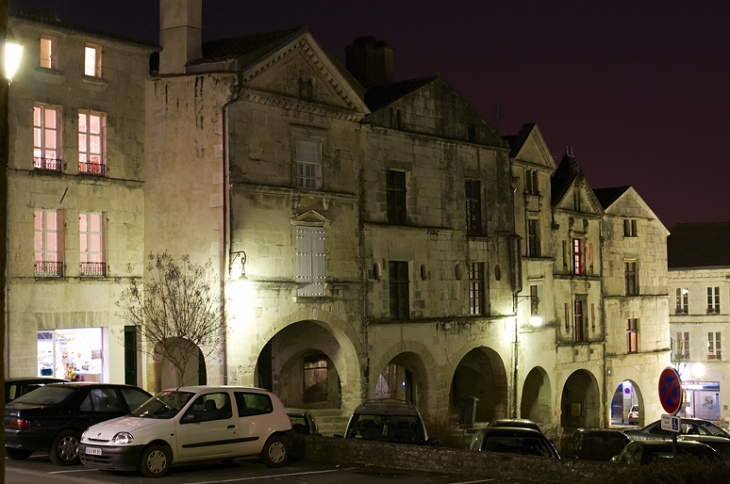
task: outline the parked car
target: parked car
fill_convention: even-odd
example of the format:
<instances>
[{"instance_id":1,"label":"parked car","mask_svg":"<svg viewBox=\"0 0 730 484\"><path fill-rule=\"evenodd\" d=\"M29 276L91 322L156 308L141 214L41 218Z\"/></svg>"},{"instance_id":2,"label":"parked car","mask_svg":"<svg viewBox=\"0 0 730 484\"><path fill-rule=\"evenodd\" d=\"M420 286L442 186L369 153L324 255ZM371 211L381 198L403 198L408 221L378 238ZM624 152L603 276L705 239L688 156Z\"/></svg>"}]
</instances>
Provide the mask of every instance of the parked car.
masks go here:
<instances>
[{"instance_id":1,"label":"parked car","mask_svg":"<svg viewBox=\"0 0 730 484\"><path fill-rule=\"evenodd\" d=\"M611 460L615 463L634 465L646 465L661 459L668 459L673 458L673 442L664 440L655 441L651 440L645 440L643 441L633 441L626 445L620 453ZM722 462L722 458L714 449L709 446L699 442L679 440L677 442L677 455L685 457L690 456L717 462Z\"/></svg>"},{"instance_id":2,"label":"parked car","mask_svg":"<svg viewBox=\"0 0 730 484\"><path fill-rule=\"evenodd\" d=\"M696 441L708 445L713 448L728 465L730 465L730 439L715 436L701 435L680 435L677 440Z\"/></svg>"},{"instance_id":3,"label":"parked car","mask_svg":"<svg viewBox=\"0 0 730 484\"><path fill-rule=\"evenodd\" d=\"M47 384L68 381L64 379L47 377L39 377L35 377L13 378L5 380L5 404L36 389Z\"/></svg>"},{"instance_id":4,"label":"parked car","mask_svg":"<svg viewBox=\"0 0 730 484\"><path fill-rule=\"evenodd\" d=\"M317 423L315 417L310 411L305 409L287 408L286 411L291 423L293 432L296 434L307 435L320 435Z\"/></svg>"},{"instance_id":5,"label":"parked car","mask_svg":"<svg viewBox=\"0 0 730 484\"><path fill-rule=\"evenodd\" d=\"M570 457L583 460L605 461L609 461L615 456L631 441L621 430L613 429L602 429L580 428L573 433L570 443Z\"/></svg>"},{"instance_id":6,"label":"parked car","mask_svg":"<svg viewBox=\"0 0 730 484\"><path fill-rule=\"evenodd\" d=\"M547 457L559 459L560 457L551 442L539 431L530 428L508 427L496 427L492 426L481 429L474 434L469 445L469 449L473 450Z\"/></svg>"},{"instance_id":7,"label":"parked car","mask_svg":"<svg viewBox=\"0 0 730 484\"><path fill-rule=\"evenodd\" d=\"M695 435L707 435L720 437L730 439L730 433L726 430L719 427L711 422L702 419L694 418L681 418L681 425L680 434ZM625 430L624 433L632 440L671 440L674 432L661 429L661 421L658 420L640 429L632 430Z\"/></svg>"},{"instance_id":8,"label":"parked car","mask_svg":"<svg viewBox=\"0 0 730 484\"><path fill-rule=\"evenodd\" d=\"M527 419L516 419L504 418L502 419L496 419L489 422L487 426L490 427L501 427L524 428L528 428L542 432L538 425L531 420Z\"/></svg>"},{"instance_id":9,"label":"parked car","mask_svg":"<svg viewBox=\"0 0 730 484\"><path fill-rule=\"evenodd\" d=\"M146 477L163 477L172 465L215 459L227 460L247 456L259 456L268 467L278 467L285 464L289 456L293 435L289 418L284 407L276 395L263 389L231 386L191 386L167 390L159 393L128 415L89 427L81 437L80 452L82 464L90 468L119 471L137 470Z\"/></svg>"},{"instance_id":10,"label":"parked car","mask_svg":"<svg viewBox=\"0 0 730 484\"><path fill-rule=\"evenodd\" d=\"M346 429L345 438L359 439L395 443L401 443L421 445L438 445L439 439L431 438L429 439L425 425L416 407L411 404L401 400L389 399L378 399L364 402L355 409Z\"/></svg>"},{"instance_id":11,"label":"parked car","mask_svg":"<svg viewBox=\"0 0 730 484\"><path fill-rule=\"evenodd\" d=\"M48 451L51 461L58 465L70 465L79 462L79 440L83 431L91 425L126 414L143 403L151 397L149 393L135 386L118 384L69 382L48 384L16 399L6 405L4 418L6 455L12 459L27 459L34 451Z\"/></svg>"},{"instance_id":12,"label":"parked car","mask_svg":"<svg viewBox=\"0 0 730 484\"><path fill-rule=\"evenodd\" d=\"M637 405L633 405L630 410L628 414L628 421L630 425L638 425L639 423L639 406Z\"/></svg>"}]
</instances>

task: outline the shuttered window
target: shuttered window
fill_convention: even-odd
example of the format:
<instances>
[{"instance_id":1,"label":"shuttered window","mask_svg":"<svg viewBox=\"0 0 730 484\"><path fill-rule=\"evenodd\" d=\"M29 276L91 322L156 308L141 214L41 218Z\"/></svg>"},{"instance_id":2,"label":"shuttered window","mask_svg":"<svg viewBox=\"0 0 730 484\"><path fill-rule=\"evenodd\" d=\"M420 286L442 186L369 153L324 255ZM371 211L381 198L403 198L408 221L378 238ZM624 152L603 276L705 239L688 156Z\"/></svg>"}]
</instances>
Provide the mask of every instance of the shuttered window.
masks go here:
<instances>
[{"instance_id":1,"label":"shuttered window","mask_svg":"<svg viewBox=\"0 0 730 484\"><path fill-rule=\"evenodd\" d=\"M303 297L317 297L324 296L324 287L326 264L325 241L325 233L323 227L297 227L296 242L296 278L299 285L298 292L298 296Z\"/></svg>"}]
</instances>

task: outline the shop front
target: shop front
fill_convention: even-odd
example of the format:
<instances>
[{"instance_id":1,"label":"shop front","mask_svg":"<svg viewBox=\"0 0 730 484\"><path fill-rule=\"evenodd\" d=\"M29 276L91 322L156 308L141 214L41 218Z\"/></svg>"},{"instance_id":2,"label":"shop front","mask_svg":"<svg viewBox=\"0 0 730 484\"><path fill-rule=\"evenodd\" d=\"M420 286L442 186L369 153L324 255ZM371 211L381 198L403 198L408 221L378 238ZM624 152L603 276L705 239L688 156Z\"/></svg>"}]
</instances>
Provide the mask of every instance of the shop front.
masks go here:
<instances>
[{"instance_id":1,"label":"shop front","mask_svg":"<svg viewBox=\"0 0 730 484\"><path fill-rule=\"evenodd\" d=\"M38 375L62 378L75 381L108 382L109 378L106 345L105 346L106 334L105 328L80 328L76 329L65 329L47 330L38 332Z\"/></svg>"}]
</instances>

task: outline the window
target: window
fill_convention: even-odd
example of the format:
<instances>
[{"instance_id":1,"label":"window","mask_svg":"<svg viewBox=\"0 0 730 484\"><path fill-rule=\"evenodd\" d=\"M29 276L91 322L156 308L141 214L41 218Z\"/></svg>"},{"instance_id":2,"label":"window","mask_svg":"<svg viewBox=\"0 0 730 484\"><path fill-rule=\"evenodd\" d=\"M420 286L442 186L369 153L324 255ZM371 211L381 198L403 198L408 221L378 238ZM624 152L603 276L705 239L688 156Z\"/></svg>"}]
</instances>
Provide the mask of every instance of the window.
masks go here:
<instances>
[{"instance_id":1,"label":"window","mask_svg":"<svg viewBox=\"0 0 730 484\"><path fill-rule=\"evenodd\" d=\"M684 288L677 288L676 291L675 314L688 314L688 290Z\"/></svg>"},{"instance_id":2,"label":"window","mask_svg":"<svg viewBox=\"0 0 730 484\"><path fill-rule=\"evenodd\" d=\"M720 302L719 287L707 287L707 314L715 314L720 313Z\"/></svg>"},{"instance_id":3,"label":"window","mask_svg":"<svg viewBox=\"0 0 730 484\"><path fill-rule=\"evenodd\" d=\"M36 276L45 276L58 277L63 275L63 263L61 259L61 236L60 231L62 226L60 213L56 211L46 210L36 210L34 214L35 236L34 240L35 262L35 272Z\"/></svg>"},{"instance_id":4,"label":"window","mask_svg":"<svg viewBox=\"0 0 730 484\"><path fill-rule=\"evenodd\" d=\"M535 219L529 219L527 224L528 232L528 240L527 247L528 251L527 256L530 257L540 257L540 242L539 238L538 229L539 220Z\"/></svg>"},{"instance_id":5,"label":"window","mask_svg":"<svg viewBox=\"0 0 730 484\"><path fill-rule=\"evenodd\" d=\"M478 262L473 262L469 264L469 291L470 313L472 315L480 315L484 314L484 263Z\"/></svg>"},{"instance_id":6,"label":"window","mask_svg":"<svg viewBox=\"0 0 730 484\"><path fill-rule=\"evenodd\" d=\"M535 318L540 316L540 307L539 305L540 301L538 291L538 285L530 285L530 297L531 313L531 317Z\"/></svg>"},{"instance_id":7,"label":"window","mask_svg":"<svg viewBox=\"0 0 730 484\"><path fill-rule=\"evenodd\" d=\"M35 168L43 170L61 171L63 165L60 156L60 141L61 137L60 122L60 108L41 104L36 104L33 109L34 146L33 155Z\"/></svg>"},{"instance_id":8,"label":"window","mask_svg":"<svg viewBox=\"0 0 730 484\"><path fill-rule=\"evenodd\" d=\"M481 184L479 180L469 179L465 181L466 208L467 222L467 233L471 235L477 235L481 233L482 222L481 217Z\"/></svg>"},{"instance_id":9,"label":"window","mask_svg":"<svg viewBox=\"0 0 730 484\"><path fill-rule=\"evenodd\" d=\"M690 359L690 341L689 332L677 332L677 335L675 351L675 361L686 361Z\"/></svg>"},{"instance_id":10,"label":"window","mask_svg":"<svg viewBox=\"0 0 730 484\"><path fill-rule=\"evenodd\" d=\"M85 52L84 75L91 77L101 78L101 47L93 44L86 44L85 48Z\"/></svg>"},{"instance_id":11,"label":"window","mask_svg":"<svg viewBox=\"0 0 730 484\"><path fill-rule=\"evenodd\" d=\"M722 360L721 341L721 332L708 332L708 347L707 356L708 360Z\"/></svg>"},{"instance_id":12,"label":"window","mask_svg":"<svg viewBox=\"0 0 730 484\"><path fill-rule=\"evenodd\" d=\"M531 170L527 169L526 172L525 183L525 187L526 193L531 194L538 195L539 193L538 174L538 170Z\"/></svg>"},{"instance_id":13,"label":"window","mask_svg":"<svg viewBox=\"0 0 730 484\"><path fill-rule=\"evenodd\" d=\"M106 265L104 261L103 246L103 218L101 213L82 213L79 215L80 251L80 274L84 276L106 276Z\"/></svg>"},{"instance_id":14,"label":"window","mask_svg":"<svg viewBox=\"0 0 730 484\"><path fill-rule=\"evenodd\" d=\"M584 239L575 238L572 240L573 252L573 275L585 275L584 245Z\"/></svg>"},{"instance_id":15,"label":"window","mask_svg":"<svg viewBox=\"0 0 730 484\"><path fill-rule=\"evenodd\" d=\"M624 219L624 237L637 237L637 220L633 219Z\"/></svg>"},{"instance_id":16,"label":"window","mask_svg":"<svg viewBox=\"0 0 730 484\"><path fill-rule=\"evenodd\" d=\"M296 138L295 158L297 170L297 188L312 190L317 190L321 188L322 184L322 145L321 140L313 138Z\"/></svg>"},{"instance_id":17,"label":"window","mask_svg":"<svg viewBox=\"0 0 730 484\"><path fill-rule=\"evenodd\" d=\"M199 396L188 409L182 418L192 416L192 422L202 422L229 419L232 417L232 407L229 394L224 391L219 393L212 393Z\"/></svg>"},{"instance_id":18,"label":"window","mask_svg":"<svg viewBox=\"0 0 730 484\"><path fill-rule=\"evenodd\" d=\"M581 342L584 341L584 300L575 300L574 324L575 336L574 340L577 342Z\"/></svg>"},{"instance_id":19,"label":"window","mask_svg":"<svg viewBox=\"0 0 730 484\"><path fill-rule=\"evenodd\" d=\"M326 266L325 237L324 227L301 227L297 227L296 240L296 259L297 281L299 285L298 292L298 296L303 297L319 297L324 296L324 286Z\"/></svg>"},{"instance_id":20,"label":"window","mask_svg":"<svg viewBox=\"0 0 730 484\"><path fill-rule=\"evenodd\" d=\"M405 173L397 171L388 171L386 175L387 207L387 215L388 223L393 224L403 225L407 223L406 199L406 188Z\"/></svg>"},{"instance_id":21,"label":"window","mask_svg":"<svg viewBox=\"0 0 730 484\"><path fill-rule=\"evenodd\" d=\"M638 353L638 319L634 318L630 318L626 320L626 323L627 353Z\"/></svg>"},{"instance_id":22,"label":"window","mask_svg":"<svg viewBox=\"0 0 730 484\"><path fill-rule=\"evenodd\" d=\"M328 393L328 360L325 354L315 354L304 358L303 367L303 398L305 403L326 402Z\"/></svg>"},{"instance_id":23,"label":"window","mask_svg":"<svg viewBox=\"0 0 730 484\"><path fill-rule=\"evenodd\" d=\"M87 111L79 111L78 119L79 173L83 173L104 176L106 175L105 151L106 119L105 114Z\"/></svg>"},{"instance_id":24,"label":"window","mask_svg":"<svg viewBox=\"0 0 730 484\"><path fill-rule=\"evenodd\" d=\"M408 269L408 263L404 261L389 261L389 284L390 306L390 316L394 319L409 319L409 292Z\"/></svg>"},{"instance_id":25,"label":"window","mask_svg":"<svg viewBox=\"0 0 730 484\"><path fill-rule=\"evenodd\" d=\"M44 38L40 38L40 59L39 63L40 67L50 69L55 68L55 58L54 60L55 53L52 39Z\"/></svg>"},{"instance_id":26,"label":"window","mask_svg":"<svg viewBox=\"0 0 730 484\"><path fill-rule=\"evenodd\" d=\"M581 210L581 196L580 191L576 190L573 192L573 196L574 208L576 212L580 212Z\"/></svg>"},{"instance_id":27,"label":"window","mask_svg":"<svg viewBox=\"0 0 730 484\"><path fill-rule=\"evenodd\" d=\"M637 261L625 261L625 288L626 296L634 296L638 295L637 267Z\"/></svg>"}]
</instances>

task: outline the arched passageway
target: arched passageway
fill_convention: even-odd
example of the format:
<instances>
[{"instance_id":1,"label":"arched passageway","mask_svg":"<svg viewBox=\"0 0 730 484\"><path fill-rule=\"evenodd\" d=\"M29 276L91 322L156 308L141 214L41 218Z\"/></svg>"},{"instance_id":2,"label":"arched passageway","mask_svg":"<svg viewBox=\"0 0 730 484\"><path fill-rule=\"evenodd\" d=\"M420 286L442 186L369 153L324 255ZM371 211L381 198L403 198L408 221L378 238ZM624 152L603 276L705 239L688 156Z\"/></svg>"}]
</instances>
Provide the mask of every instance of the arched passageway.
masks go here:
<instances>
[{"instance_id":1,"label":"arched passageway","mask_svg":"<svg viewBox=\"0 0 730 484\"><path fill-rule=\"evenodd\" d=\"M531 420L539 424L544 431L551 424L551 409L552 393L550 385L549 377L544 369L540 367L536 367L531 370L524 381L520 409L520 417Z\"/></svg>"},{"instance_id":2,"label":"arched passageway","mask_svg":"<svg viewBox=\"0 0 730 484\"><path fill-rule=\"evenodd\" d=\"M155 349L154 360L154 368L156 377L155 391L189 385L207 385L207 371L205 359L199 347L187 339L181 338L171 338L166 340L164 344L158 344Z\"/></svg>"},{"instance_id":3,"label":"arched passageway","mask_svg":"<svg viewBox=\"0 0 730 484\"><path fill-rule=\"evenodd\" d=\"M643 414L640 410L643 406L643 401L640 389L632 380L625 380L616 387L611 400L610 417L610 426L643 425ZM639 410L637 419L634 415L628 415L633 407L637 407Z\"/></svg>"},{"instance_id":4,"label":"arched passageway","mask_svg":"<svg viewBox=\"0 0 730 484\"><path fill-rule=\"evenodd\" d=\"M422 359L418 354L411 352L404 352L393 358L380 372L376 385L375 398L393 398L406 401L413 404L422 409L426 408L427 397L426 393L428 387L425 367Z\"/></svg>"},{"instance_id":5,"label":"arched passageway","mask_svg":"<svg viewBox=\"0 0 730 484\"><path fill-rule=\"evenodd\" d=\"M561 398L561 426L564 434L570 434L579 427L600 427L600 402L598 385L594 376L586 370L577 370L569 377L564 386Z\"/></svg>"},{"instance_id":6,"label":"arched passageway","mask_svg":"<svg viewBox=\"0 0 730 484\"><path fill-rule=\"evenodd\" d=\"M460 413L462 422L470 419L463 414L469 409L469 402L476 398L475 421L484 422L497 418L507 417L508 411L508 392L507 379L504 365L498 353L489 348L481 347L472 350L464 356L458 365L453 375L450 393L451 413Z\"/></svg>"}]
</instances>

